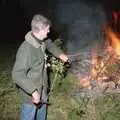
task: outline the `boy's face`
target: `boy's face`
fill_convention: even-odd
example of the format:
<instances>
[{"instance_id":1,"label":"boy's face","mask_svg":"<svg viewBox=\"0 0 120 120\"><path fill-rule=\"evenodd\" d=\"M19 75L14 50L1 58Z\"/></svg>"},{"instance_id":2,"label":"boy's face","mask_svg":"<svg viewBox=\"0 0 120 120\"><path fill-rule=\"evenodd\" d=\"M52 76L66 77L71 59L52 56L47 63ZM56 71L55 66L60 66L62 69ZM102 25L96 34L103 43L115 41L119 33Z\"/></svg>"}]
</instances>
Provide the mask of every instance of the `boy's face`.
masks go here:
<instances>
[{"instance_id":1,"label":"boy's face","mask_svg":"<svg viewBox=\"0 0 120 120\"><path fill-rule=\"evenodd\" d=\"M34 34L35 36L36 37L40 40L42 40L46 38L48 33L50 32L50 26L48 25L47 27L43 27L42 30L40 27L40 30Z\"/></svg>"}]
</instances>

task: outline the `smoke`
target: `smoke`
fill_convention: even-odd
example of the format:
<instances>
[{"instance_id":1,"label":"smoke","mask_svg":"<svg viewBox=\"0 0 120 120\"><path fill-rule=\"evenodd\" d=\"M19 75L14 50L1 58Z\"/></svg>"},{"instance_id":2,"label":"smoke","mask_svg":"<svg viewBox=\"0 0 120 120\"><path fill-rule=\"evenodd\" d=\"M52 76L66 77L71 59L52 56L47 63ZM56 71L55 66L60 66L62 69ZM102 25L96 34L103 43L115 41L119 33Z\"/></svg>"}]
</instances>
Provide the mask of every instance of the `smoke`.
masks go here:
<instances>
[{"instance_id":1,"label":"smoke","mask_svg":"<svg viewBox=\"0 0 120 120\"><path fill-rule=\"evenodd\" d=\"M103 9L101 4L99 3L83 1L77 0L58 0L56 11L56 16L57 20L61 27L61 32L63 37L64 35L65 44L66 42L67 51L71 53L78 52L86 50L88 50L95 44L102 41L101 40L100 30L102 26L105 22L106 21L104 13L104 9Z\"/></svg>"}]
</instances>

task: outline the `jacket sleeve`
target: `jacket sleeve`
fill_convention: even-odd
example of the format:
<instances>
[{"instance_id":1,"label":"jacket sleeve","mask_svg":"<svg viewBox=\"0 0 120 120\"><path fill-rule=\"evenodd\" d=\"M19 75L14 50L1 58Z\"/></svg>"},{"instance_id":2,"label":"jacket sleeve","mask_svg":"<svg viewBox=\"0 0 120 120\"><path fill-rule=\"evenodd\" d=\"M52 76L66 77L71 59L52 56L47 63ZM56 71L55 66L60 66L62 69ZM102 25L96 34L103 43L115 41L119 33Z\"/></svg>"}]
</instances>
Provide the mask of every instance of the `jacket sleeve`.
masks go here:
<instances>
[{"instance_id":1,"label":"jacket sleeve","mask_svg":"<svg viewBox=\"0 0 120 120\"><path fill-rule=\"evenodd\" d=\"M36 88L36 87L33 83L31 79L28 79L27 74L28 70L29 72L30 66L30 62L31 58L29 57L31 57L29 49L24 48L20 48L22 49L19 49L17 55L16 54L16 59L13 69L12 73L12 77L15 83L26 92L29 94L33 94L32 93Z\"/></svg>"},{"instance_id":2,"label":"jacket sleeve","mask_svg":"<svg viewBox=\"0 0 120 120\"><path fill-rule=\"evenodd\" d=\"M60 54L64 53L63 52L60 48L56 46L57 45L53 43L51 39L47 39L49 40L46 40L46 44L47 50L51 53L56 57L58 58Z\"/></svg>"}]
</instances>

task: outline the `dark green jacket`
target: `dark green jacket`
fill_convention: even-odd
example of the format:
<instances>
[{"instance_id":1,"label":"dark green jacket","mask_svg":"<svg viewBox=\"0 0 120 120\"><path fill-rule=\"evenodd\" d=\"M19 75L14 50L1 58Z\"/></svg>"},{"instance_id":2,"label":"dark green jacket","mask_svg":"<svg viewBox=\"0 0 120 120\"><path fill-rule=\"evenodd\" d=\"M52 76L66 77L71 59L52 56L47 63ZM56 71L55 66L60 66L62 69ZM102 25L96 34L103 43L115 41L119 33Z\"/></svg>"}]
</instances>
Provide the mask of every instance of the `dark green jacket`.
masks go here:
<instances>
[{"instance_id":1,"label":"dark green jacket","mask_svg":"<svg viewBox=\"0 0 120 120\"><path fill-rule=\"evenodd\" d=\"M23 102L27 102L31 103L31 95L34 90L37 89L41 95L41 90L43 86L47 87L48 86L47 83L48 83L47 78L47 74L45 66L45 53L46 49L56 57L57 57L63 52L49 39L44 42L41 43L41 44L37 42L35 38L32 36L31 32L28 32L26 36L25 35L25 40L21 45L18 50L16 57L16 60L13 69L12 73L12 77L14 81L19 87L22 94Z\"/></svg>"}]
</instances>

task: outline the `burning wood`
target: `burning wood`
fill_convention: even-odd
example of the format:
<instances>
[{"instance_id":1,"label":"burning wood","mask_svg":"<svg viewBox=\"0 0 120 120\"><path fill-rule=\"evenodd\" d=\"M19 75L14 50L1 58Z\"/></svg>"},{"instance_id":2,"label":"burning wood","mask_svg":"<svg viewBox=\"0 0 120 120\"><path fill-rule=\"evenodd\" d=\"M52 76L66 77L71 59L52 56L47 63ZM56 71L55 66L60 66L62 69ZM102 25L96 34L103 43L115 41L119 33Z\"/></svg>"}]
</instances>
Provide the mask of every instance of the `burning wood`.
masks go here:
<instances>
[{"instance_id":1,"label":"burning wood","mask_svg":"<svg viewBox=\"0 0 120 120\"><path fill-rule=\"evenodd\" d=\"M85 76L80 79L80 84L85 88L92 89L94 81L96 82L96 86L99 86L101 88L110 88L116 88L120 86L120 41L118 36L108 27L109 28L106 28L105 32L107 40L107 45L104 51L104 55L97 55L97 49L94 49L92 52L92 60L91 62L89 76Z\"/></svg>"}]
</instances>

